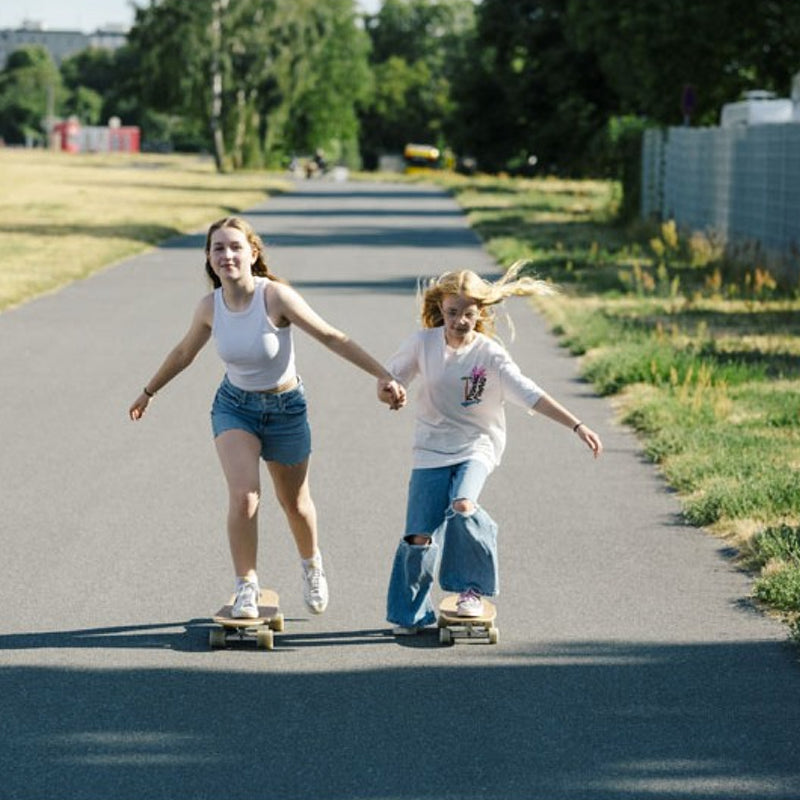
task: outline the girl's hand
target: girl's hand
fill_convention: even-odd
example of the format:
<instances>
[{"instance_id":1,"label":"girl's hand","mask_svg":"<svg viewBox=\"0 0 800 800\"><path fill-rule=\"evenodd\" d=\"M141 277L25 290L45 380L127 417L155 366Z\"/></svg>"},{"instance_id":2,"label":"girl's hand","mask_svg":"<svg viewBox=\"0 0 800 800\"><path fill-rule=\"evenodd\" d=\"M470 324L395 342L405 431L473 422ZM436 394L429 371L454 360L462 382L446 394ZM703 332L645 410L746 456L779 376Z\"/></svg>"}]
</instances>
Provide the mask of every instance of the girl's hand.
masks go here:
<instances>
[{"instance_id":1,"label":"girl's hand","mask_svg":"<svg viewBox=\"0 0 800 800\"><path fill-rule=\"evenodd\" d=\"M585 442L587 446L591 449L595 458L596 458L603 452L603 446L599 436L584 424L581 424L578 428L576 432L580 439Z\"/></svg>"},{"instance_id":2,"label":"girl's hand","mask_svg":"<svg viewBox=\"0 0 800 800\"><path fill-rule=\"evenodd\" d=\"M151 398L143 392L132 405L129 410L129 415L131 420L135 421L141 418L144 414L150 402Z\"/></svg>"},{"instance_id":3,"label":"girl's hand","mask_svg":"<svg viewBox=\"0 0 800 800\"><path fill-rule=\"evenodd\" d=\"M398 410L406 404L407 397L405 388L395 380L379 379L377 389L378 399L382 402L387 403L392 410Z\"/></svg>"}]
</instances>

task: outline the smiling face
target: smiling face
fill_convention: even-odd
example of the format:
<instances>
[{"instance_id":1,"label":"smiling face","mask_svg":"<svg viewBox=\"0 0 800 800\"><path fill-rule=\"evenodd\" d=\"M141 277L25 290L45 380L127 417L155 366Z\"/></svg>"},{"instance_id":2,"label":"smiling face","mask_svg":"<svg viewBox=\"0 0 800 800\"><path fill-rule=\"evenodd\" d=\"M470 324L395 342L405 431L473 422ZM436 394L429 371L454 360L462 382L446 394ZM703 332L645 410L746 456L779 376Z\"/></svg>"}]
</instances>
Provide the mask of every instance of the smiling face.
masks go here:
<instances>
[{"instance_id":1,"label":"smiling face","mask_svg":"<svg viewBox=\"0 0 800 800\"><path fill-rule=\"evenodd\" d=\"M454 348L458 348L468 344L474 339L476 326L481 316L481 310L478 304L474 299L462 295L448 294L443 298L440 307L444 323L445 335L447 344Z\"/></svg>"},{"instance_id":2,"label":"smiling face","mask_svg":"<svg viewBox=\"0 0 800 800\"><path fill-rule=\"evenodd\" d=\"M210 238L207 258L214 272L221 280L238 281L249 278L252 274L251 269L257 258L258 253L250 244L245 233L234 227L221 227L214 231Z\"/></svg>"}]
</instances>

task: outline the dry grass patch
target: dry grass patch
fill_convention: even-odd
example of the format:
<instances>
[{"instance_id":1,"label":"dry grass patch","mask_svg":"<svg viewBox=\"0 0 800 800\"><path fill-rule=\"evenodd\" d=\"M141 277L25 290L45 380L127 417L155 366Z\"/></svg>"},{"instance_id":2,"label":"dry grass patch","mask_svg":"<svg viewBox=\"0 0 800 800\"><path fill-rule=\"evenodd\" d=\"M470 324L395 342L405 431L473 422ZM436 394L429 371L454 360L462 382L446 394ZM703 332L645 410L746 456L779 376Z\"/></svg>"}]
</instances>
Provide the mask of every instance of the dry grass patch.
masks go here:
<instances>
[{"instance_id":1,"label":"dry grass patch","mask_svg":"<svg viewBox=\"0 0 800 800\"><path fill-rule=\"evenodd\" d=\"M258 173L218 174L209 158L179 155L68 154L57 152L0 148L0 229L4 244L0 256L0 310L14 306L43 292L51 291L125 257L134 255L177 235L197 230L220 216L252 207L271 193L289 187L281 178Z\"/></svg>"}]
</instances>

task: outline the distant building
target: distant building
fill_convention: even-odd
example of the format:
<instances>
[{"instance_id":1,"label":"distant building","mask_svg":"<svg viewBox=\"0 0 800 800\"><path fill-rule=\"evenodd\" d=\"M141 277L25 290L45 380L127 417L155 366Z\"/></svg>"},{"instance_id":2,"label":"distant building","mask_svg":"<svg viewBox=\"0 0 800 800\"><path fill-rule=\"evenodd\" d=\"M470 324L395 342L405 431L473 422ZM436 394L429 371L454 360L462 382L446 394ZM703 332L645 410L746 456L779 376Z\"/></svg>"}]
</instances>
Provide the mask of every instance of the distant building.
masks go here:
<instances>
[{"instance_id":1,"label":"distant building","mask_svg":"<svg viewBox=\"0 0 800 800\"><path fill-rule=\"evenodd\" d=\"M88 34L75 30L47 30L40 23L25 21L20 29L0 29L0 69L4 68L10 54L21 47L28 45L40 45L47 49L56 63L60 64L63 60L87 48L94 47L114 50L125 44L127 39L127 32L124 27L111 25Z\"/></svg>"},{"instance_id":2,"label":"distant building","mask_svg":"<svg viewBox=\"0 0 800 800\"><path fill-rule=\"evenodd\" d=\"M72 153L140 153L141 134L139 126L122 126L118 118L109 119L109 126L82 126L75 117L65 120L58 120L53 125L49 143L52 149Z\"/></svg>"}]
</instances>

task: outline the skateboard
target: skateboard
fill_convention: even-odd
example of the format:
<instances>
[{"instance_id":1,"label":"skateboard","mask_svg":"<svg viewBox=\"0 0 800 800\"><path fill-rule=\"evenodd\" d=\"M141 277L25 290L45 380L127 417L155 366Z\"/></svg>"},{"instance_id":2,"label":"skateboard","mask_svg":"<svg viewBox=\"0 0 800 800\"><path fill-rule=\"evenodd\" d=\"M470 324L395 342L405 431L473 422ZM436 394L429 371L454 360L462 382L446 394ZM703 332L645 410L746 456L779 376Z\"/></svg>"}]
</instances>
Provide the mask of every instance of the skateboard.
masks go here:
<instances>
[{"instance_id":1,"label":"skateboard","mask_svg":"<svg viewBox=\"0 0 800 800\"><path fill-rule=\"evenodd\" d=\"M274 590L262 589L259 595L258 604L259 614L258 618L232 618L231 613L235 597L231 597L228 603L218 610L212 619L217 626L209 630L209 643L212 648L223 648L231 641L242 641L254 639L258 649L272 650L274 646L274 632L282 632L284 628L284 616L279 610L279 596Z\"/></svg>"},{"instance_id":2,"label":"skateboard","mask_svg":"<svg viewBox=\"0 0 800 800\"><path fill-rule=\"evenodd\" d=\"M486 598L481 598L484 606L484 615L477 617L458 617L456 607L458 595L449 595L442 600L439 609L438 623L439 631L439 641L443 644L451 644L460 639L469 639L484 640L491 644L497 644L499 640L499 631L495 624L497 613L496 606Z\"/></svg>"}]
</instances>

